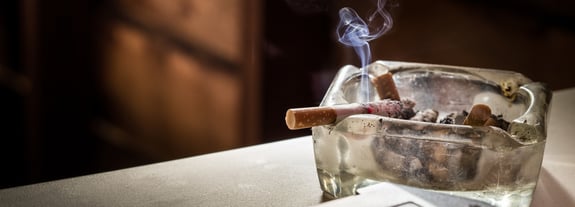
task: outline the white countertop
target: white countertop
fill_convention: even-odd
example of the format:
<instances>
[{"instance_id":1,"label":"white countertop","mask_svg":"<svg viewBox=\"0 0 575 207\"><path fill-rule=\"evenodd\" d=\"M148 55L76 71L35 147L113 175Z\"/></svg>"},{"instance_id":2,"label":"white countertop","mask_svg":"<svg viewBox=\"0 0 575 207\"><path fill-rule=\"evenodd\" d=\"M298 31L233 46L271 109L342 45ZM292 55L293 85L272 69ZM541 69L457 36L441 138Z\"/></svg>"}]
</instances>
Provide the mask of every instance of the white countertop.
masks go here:
<instances>
[{"instance_id":1,"label":"white countertop","mask_svg":"<svg viewBox=\"0 0 575 207\"><path fill-rule=\"evenodd\" d=\"M575 107L575 88L571 88L566 90L554 91L551 104L550 117L547 134L547 140L542 167L532 206L575 206Z\"/></svg>"}]
</instances>

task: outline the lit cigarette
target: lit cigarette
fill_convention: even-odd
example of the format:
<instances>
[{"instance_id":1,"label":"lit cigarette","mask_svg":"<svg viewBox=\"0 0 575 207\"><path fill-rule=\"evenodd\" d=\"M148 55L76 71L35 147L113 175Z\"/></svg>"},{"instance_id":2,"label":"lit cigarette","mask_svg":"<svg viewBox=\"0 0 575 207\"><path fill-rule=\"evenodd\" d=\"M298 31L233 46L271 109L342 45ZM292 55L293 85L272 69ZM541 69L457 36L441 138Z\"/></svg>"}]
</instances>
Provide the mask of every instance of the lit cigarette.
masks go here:
<instances>
[{"instance_id":1,"label":"lit cigarette","mask_svg":"<svg viewBox=\"0 0 575 207\"><path fill-rule=\"evenodd\" d=\"M374 114L394 118L400 118L407 119L414 115L413 107L414 103L408 100L399 101L387 99L376 102L346 104L330 106L316 107L312 107L289 109L287 110L285 120L289 129L293 130L298 129L309 128L315 126L326 125L335 123L351 115L358 114Z\"/></svg>"}]
</instances>

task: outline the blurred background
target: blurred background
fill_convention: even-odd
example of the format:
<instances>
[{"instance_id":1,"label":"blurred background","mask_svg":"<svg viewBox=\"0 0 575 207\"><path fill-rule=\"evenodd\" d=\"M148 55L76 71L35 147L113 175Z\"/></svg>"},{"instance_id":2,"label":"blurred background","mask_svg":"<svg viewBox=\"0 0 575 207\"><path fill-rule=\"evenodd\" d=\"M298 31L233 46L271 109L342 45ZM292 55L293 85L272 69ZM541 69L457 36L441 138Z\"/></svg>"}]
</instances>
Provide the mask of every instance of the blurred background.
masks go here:
<instances>
[{"instance_id":1,"label":"blurred background","mask_svg":"<svg viewBox=\"0 0 575 207\"><path fill-rule=\"evenodd\" d=\"M153 0L82 1L68 0L5 0L0 3L0 157L2 168L0 188L16 186L112 170L275 141L312 134L310 130L289 131L285 125L284 118L286 109L318 105L333 76L342 65L360 63L351 48L345 47L336 41L337 10L344 6L352 6L363 18L373 11L375 0L337 0L175 0L171 1ZM374 59L430 63L512 70L522 73L533 80L547 83L553 91L575 86L571 71L575 48L575 3L567 0L532 0L480 1L474 0L410 1L392 0L387 6L394 20L394 27L386 34L371 43Z\"/></svg>"}]
</instances>

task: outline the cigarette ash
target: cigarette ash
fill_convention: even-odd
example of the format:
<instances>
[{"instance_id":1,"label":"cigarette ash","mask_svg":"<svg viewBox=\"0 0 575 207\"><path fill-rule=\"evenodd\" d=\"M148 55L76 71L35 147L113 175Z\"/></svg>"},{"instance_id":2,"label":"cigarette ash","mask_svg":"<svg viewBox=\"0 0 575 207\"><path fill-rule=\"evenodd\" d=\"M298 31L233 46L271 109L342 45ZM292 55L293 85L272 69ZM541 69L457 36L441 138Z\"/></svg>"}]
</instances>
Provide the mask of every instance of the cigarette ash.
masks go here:
<instances>
[{"instance_id":1,"label":"cigarette ash","mask_svg":"<svg viewBox=\"0 0 575 207\"><path fill-rule=\"evenodd\" d=\"M519 88L519 84L514 80L512 79L508 79L510 80L505 80L500 82L499 85L498 85L503 95L508 98L512 101L515 100L517 92Z\"/></svg>"},{"instance_id":2,"label":"cigarette ash","mask_svg":"<svg viewBox=\"0 0 575 207\"><path fill-rule=\"evenodd\" d=\"M433 130L437 125L407 127L401 124L388 123L384 127L386 131L385 136L377 136L373 139L371 147L376 162L387 178L399 183L433 189L453 189L480 188L481 185L472 184L478 176L478 164L482 155L482 149L465 143L447 142L435 140L408 138L401 135L408 134L417 134L438 137L451 137L458 133L466 133L455 130ZM475 104L470 111L453 112L438 120L438 110L428 109L418 111L412 116L407 118L408 120L434 123L479 126L494 126L506 130L509 124L501 115L494 115L488 106L481 104ZM511 172L502 177L507 182L516 178L516 173ZM484 137L479 134L475 138ZM430 132L438 132L433 134Z\"/></svg>"},{"instance_id":3,"label":"cigarette ash","mask_svg":"<svg viewBox=\"0 0 575 207\"><path fill-rule=\"evenodd\" d=\"M376 161L385 172L397 182L423 187L438 189L449 189L461 182L469 180L474 178L477 171L477 166L473 163L477 163L481 155L481 149L477 148L472 148L464 144L437 142L419 139L408 139L401 137L383 136L375 138L372 144L373 151Z\"/></svg>"},{"instance_id":4,"label":"cigarette ash","mask_svg":"<svg viewBox=\"0 0 575 207\"><path fill-rule=\"evenodd\" d=\"M438 120L439 114L437 110L433 109L427 109L416 111L414 113L413 107L416 103L407 99L403 99L402 104L408 103L413 104L411 107L404 107L404 111L402 112L402 116L398 117L391 117L394 118L407 119L407 120L424 122L446 124L462 125L479 126L493 126L499 128L503 130L507 130L509 126L509 122L503 119L503 115L501 114L498 115L492 114L490 109L487 105L481 104L474 105L471 110L472 113L468 112L464 110L460 112L453 112L448 114L444 117Z\"/></svg>"}]
</instances>

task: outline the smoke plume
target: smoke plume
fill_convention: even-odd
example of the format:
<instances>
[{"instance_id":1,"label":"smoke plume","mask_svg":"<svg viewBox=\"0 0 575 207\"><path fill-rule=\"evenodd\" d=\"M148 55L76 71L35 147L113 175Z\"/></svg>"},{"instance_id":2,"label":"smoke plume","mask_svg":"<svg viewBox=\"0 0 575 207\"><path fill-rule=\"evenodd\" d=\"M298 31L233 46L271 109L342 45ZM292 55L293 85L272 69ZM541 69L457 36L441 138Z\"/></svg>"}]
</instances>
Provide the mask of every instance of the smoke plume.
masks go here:
<instances>
[{"instance_id":1,"label":"smoke plume","mask_svg":"<svg viewBox=\"0 0 575 207\"><path fill-rule=\"evenodd\" d=\"M337 27L338 40L343 44L353 47L361 62L361 77L358 98L358 102L369 102L370 92L369 80L366 66L371 62L371 52L369 42L370 41L379 37L388 31L392 27L393 23L391 16L385 8L386 0L378 0L376 10L367 17L367 22L360 17L354 9L347 7L340 9L339 12L340 21Z\"/></svg>"}]
</instances>

